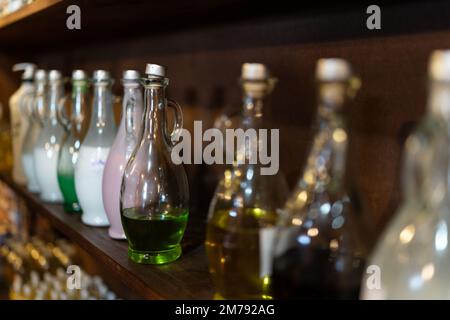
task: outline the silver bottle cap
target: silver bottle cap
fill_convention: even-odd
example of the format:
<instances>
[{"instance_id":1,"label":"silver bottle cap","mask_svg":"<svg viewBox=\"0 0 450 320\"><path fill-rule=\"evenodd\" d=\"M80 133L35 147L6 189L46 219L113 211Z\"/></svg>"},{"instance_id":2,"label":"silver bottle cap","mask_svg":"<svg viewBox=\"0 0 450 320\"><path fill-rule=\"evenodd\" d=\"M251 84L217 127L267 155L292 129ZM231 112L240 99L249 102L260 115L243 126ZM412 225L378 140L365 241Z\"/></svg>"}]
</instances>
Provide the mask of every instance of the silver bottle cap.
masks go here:
<instances>
[{"instance_id":1,"label":"silver bottle cap","mask_svg":"<svg viewBox=\"0 0 450 320\"><path fill-rule=\"evenodd\" d=\"M79 69L72 71L72 80L83 80L87 79L87 75L85 71L80 69Z\"/></svg>"},{"instance_id":2,"label":"silver bottle cap","mask_svg":"<svg viewBox=\"0 0 450 320\"><path fill-rule=\"evenodd\" d=\"M108 71L104 70L95 70L93 74L93 80L96 81L110 80L110 75Z\"/></svg>"},{"instance_id":3,"label":"silver bottle cap","mask_svg":"<svg viewBox=\"0 0 450 320\"><path fill-rule=\"evenodd\" d=\"M58 70L52 70L50 71L49 72L48 77L49 81L58 81L62 79L62 75L60 71Z\"/></svg>"},{"instance_id":4,"label":"silver bottle cap","mask_svg":"<svg viewBox=\"0 0 450 320\"><path fill-rule=\"evenodd\" d=\"M316 67L316 76L317 80L322 81L344 81L349 79L352 75L352 70L351 66L348 61L338 58L327 58L325 59L318 59Z\"/></svg>"},{"instance_id":5,"label":"silver bottle cap","mask_svg":"<svg viewBox=\"0 0 450 320\"><path fill-rule=\"evenodd\" d=\"M264 64L258 63L244 63L242 66L241 74L241 78L244 80L264 80L268 78L269 77L269 73L267 68Z\"/></svg>"},{"instance_id":6,"label":"silver bottle cap","mask_svg":"<svg viewBox=\"0 0 450 320\"><path fill-rule=\"evenodd\" d=\"M161 65L148 63L146 66L146 70L145 71L146 75L153 76L162 77L166 77L167 67Z\"/></svg>"},{"instance_id":7,"label":"silver bottle cap","mask_svg":"<svg viewBox=\"0 0 450 320\"><path fill-rule=\"evenodd\" d=\"M131 70L125 70L123 73L123 80L139 80L140 78L140 74L137 70L133 70L129 69Z\"/></svg>"},{"instance_id":8,"label":"silver bottle cap","mask_svg":"<svg viewBox=\"0 0 450 320\"><path fill-rule=\"evenodd\" d=\"M447 82L450 81L450 50L436 50L431 53L429 64L429 71L428 69L430 79L437 81L443 81Z\"/></svg>"},{"instance_id":9,"label":"silver bottle cap","mask_svg":"<svg viewBox=\"0 0 450 320\"><path fill-rule=\"evenodd\" d=\"M38 81L45 81L47 79L47 75L46 71L42 69L38 69L35 73L35 80Z\"/></svg>"}]
</instances>

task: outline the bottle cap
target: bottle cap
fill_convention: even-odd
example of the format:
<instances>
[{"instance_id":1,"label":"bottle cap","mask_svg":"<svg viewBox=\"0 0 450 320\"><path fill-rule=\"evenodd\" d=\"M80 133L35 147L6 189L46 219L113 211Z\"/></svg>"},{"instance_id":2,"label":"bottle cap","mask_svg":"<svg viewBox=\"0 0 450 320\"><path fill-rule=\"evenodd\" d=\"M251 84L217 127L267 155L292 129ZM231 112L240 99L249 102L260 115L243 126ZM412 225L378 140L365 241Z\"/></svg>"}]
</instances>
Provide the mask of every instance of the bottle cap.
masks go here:
<instances>
[{"instance_id":1,"label":"bottle cap","mask_svg":"<svg viewBox=\"0 0 450 320\"><path fill-rule=\"evenodd\" d=\"M140 76L139 72L136 70L125 70L123 73L123 80L139 80Z\"/></svg>"},{"instance_id":2,"label":"bottle cap","mask_svg":"<svg viewBox=\"0 0 450 320\"><path fill-rule=\"evenodd\" d=\"M72 80L76 80L74 81L81 80L85 80L87 77L86 72L83 70L79 69L72 71Z\"/></svg>"},{"instance_id":3,"label":"bottle cap","mask_svg":"<svg viewBox=\"0 0 450 320\"><path fill-rule=\"evenodd\" d=\"M258 63L244 63L242 66L241 74L241 78L244 80L264 80L268 78L269 77L269 73L267 68L264 64Z\"/></svg>"},{"instance_id":4,"label":"bottle cap","mask_svg":"<svg viewBox=\"0 0 450 320\"><path fill-rule=\"evenodd\" d=\"M318 59L316 67L316 76L317 80L322 81L344 81L349 79L352 75L352 71L349 62L343 59L337 58L327 58L325 59Z\"/></svg>"},{"instance_id":5,"label":"bottle cap","mask_svg":"<svg viewBox=\"0 0 450 320\"><path fill-rule=\"evenodd\" d=\"M54 81L58 81L62 79L62 75L60 71L58 70L51 70L50 72L49 70L48 78L50 82Z\"/></svg>"},{"instance_id":6,"label":"bottle cap","mask_svg":"<svg viewBox=\"0 0 450 320\"><path fill-rule=\"evenodd\" d=\"M429 64L429 76L432 80L443 81L450 81L450 50L436 50L431 53Z\"/></svg>"},{"instance_id":7,"label":"bottle cap","mask_svg":"<svg viewBox=\"0 0 450 320\"><path fill-rule=\"evenodd\" d=\"M24 71L22 75L22 80L32 80L36 69L36 65L35 64L24 62L26 63L20 63L13 65L12 71Z\"/></svg>"},{"instance_id":8,"label":"bottle cap","mask_svg":"<svg viewBox=\"0 0 450 320\"><path fill-rule=\"evenodd\" d=\"M42 69L38 69L35 74L35 80L38 81L45 81L47 79L47 75L46 71Z\"/></svg>"},{"instance_id":9,"label":"bottle cap","mask_svg":"<svg viewBox=\"0 0 450 320\"><path fill-rule=\"evenodd\" d=\"M146 65L146 69L145 71L146 75L153 76L161 77L165 77L167 72L167 70L168 68L164 66L156 64L152 64L150 63Z\"/></svg>"},{"instance_id":10,"label":"bottle cap","mask_svg":"<svg viewBox=\"0 0 450 320\"><path fill-rule=\"evenodd\" d=\"M110 80L110 75L108 71L104 70L95 70L93 74L93 80L95 81L99 81Z\"/></svg>"}]
</instances>

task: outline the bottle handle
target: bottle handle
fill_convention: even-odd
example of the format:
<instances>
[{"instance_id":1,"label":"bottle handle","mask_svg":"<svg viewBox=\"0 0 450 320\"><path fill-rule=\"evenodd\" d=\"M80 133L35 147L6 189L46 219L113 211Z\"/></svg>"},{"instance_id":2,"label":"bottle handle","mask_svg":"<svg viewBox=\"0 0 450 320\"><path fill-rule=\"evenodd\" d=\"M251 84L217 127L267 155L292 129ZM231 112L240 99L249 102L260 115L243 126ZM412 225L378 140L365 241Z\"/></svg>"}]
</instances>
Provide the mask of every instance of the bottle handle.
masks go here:
<instances>
[{"instance_id":1,"label":"bottle handle","mask_svg":"<svg viewBox=\"0 0 450 320\"><path fill-rule=\"evenodd\" d=\"M170 140L173 146L178 141L181 135L182 130L183 126L183 117L181 107L176 101L171 99L167 99L167 106L173 108L175 116L173 129L170 135Z\"/></svg>"},{"instance_id":2,"label":"bottle handle","mask_svg":"<svg viewBox=\"0 0 450 320\"><path fill-rule=\"evenodd\" d=\"M57 110L56 114L58 122L68 131L70 130L71 124L69 117L66 116L64 112L66 103L68 99L68 96L66 95L59 100L57 104Z\"/></svg>"},{"instance_id":3,"label":"bottle handle","mask_svg":"<svg viewBox=\"0 0 450 320\"><path fill-rule=\"evenodd\" d=\"M124 111L126 113L122 116L125 117L125 133L126 145L125 147L126 157L129 158L135 147L137 143L138 135L136 131L136 122L134 113L136 108L137 100L136 96L130 95L125 102L126 103Z\"/></svg>"},{"instance_id":4,"label":"bottle handle","mask_svg":"<svg viewBox=\"0 0 450 320\"><path fill-rule=\"evenodd\" d=\"M44 120L45 114L44 116L45 111L43 106L39 107L36 102L39 98L42 98L42 95L38 96L37 94L33 99L31 107L31 111L30 113L33 118L42 126L44 125ZM45 99L44 100L45 102L43 103L46 103ZM45 97L45 93L44 96Z\"/></svg>"}]
</instances>

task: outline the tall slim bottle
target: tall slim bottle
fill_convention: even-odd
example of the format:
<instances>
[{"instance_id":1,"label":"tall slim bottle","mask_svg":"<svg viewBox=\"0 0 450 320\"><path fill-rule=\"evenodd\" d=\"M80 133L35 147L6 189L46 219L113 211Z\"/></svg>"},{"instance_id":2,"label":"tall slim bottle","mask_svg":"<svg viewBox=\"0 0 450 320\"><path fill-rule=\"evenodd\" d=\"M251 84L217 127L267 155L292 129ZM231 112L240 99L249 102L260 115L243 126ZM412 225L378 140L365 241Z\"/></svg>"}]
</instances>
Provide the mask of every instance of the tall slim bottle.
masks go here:
<instances>
[{"instance_id":1,"label":"tall slim bottle","mask_svg":"<svg viewBox=\"0 0 450 320\"><path fill-rule=\"evenodd\" d=\"M103 177L102 191L104 207L107 214L110 225L108 232L111 238L116 239L126 239L122 225L120 211L120 195L122 179L125 167L140 138L142 122L143 104L143 95L140 83L140 76L138 71L134 70L126 70L123 74L124 95L123 100L122 116L118 132L111 149L105 167Z\"/></svg>"},{"instance_id":2,"label":"tall slim bottle","mask_svg":"<svg viewBox=\"0 0 450 320\"><path fill-rule=\"evenodd\" d=\"M13 169L12 174L14 182L21 185L26 185L27 181L22 163L22 151L24 140L28 127L28 119L25 108L27 100L31 98L34 91L33 77L36 66L31 63L21 63L13 65L13 71L23 71L22 78L22 83L18 90L12 95L9 101L11 126L11 130L13 150Z\"/></svg>"},{"instance_id":3,"label":"tall slim bottle","mask_svg":"<svg viewBox=\"0 0 450 320\"><path fill-rule=\"evenodd\" d=\"M182 126L182 115L180 106L172 101L166 99L165 92L169 80L166 76L166 68L156 64L146 64L146 77L143 81L145 95L144 99L145 107L144 123L138 146L133 152L124 172L121 189L121 199L120 206L122 223L128 242L128 256L134 262L146 264L162 264L176 260L181 254L181 248L180 244L187 224L189 207L189 192L187 178L182 164L174 164L171 156L173 144ZM167 127L167 107L173 107L175 111L175 129L170 133Z\"/></svg>"},{"instance_id":4,"label":"tall slim bottle","mask_svg":"<svg viewBox=\"0 0 450 320\"><path fill-rule=\"evenodd\" d=\"M22 152L22 163L27 180L27 189L31 192L39 193L40 190L35 169L33 152L34 154L34 148L43 125L43 111L45 108L47 101L47 71L40 69L36 71L34 78L35 88L34 98L26 105L28 106L27 111L29 122L29 126L26 132Z\"/></svg>"},{"instance_id":5,"label":"tall slim bottle","mask_svg":"<svg viewBox=\"0 0 450 320\"><path fill-rule=\"evenodd\" d=\"M429 93L427 113L416 130L406 141L403 174L403 200L397 212L381 236L367 266L372 271L362 280L362 299L450 299L450 256L449 237L450 215L449 179L450 113L450 50L440 51L432 52L429 65Z\"/></svg>"},{"instance_id":6,"label":"tall slim bottle","mask_svg":"<svg viewBox=\"0 0 450 320\"><path fill-rule=\"evenodd\" d=\"M112 93L111 89L113 82L108 72L104 70L95 70L93 76L93 101L92 114L89 128L86 136L80 148L78 161L75 166L75 183L76 193L81 207L83 211L82 220L87 225L100 227L109 225L102 199L102 180L105 164L116 133L116 127L114 119Z\"/></svg>"},{"instance_id":7,"label":"tall slim bottle","mask_svg":"<svg viewBox=\"0 0 450 320\"><path fill-rule=\"evenodd\" d=\"M284 203L288 191L284 177L280 170L275 174L262 174L261 158L252 164L251 158L257 154L253 148L242 148L250 145L260 147L272 138L264 142L259 134L256 140L238 147L234 153L234 164L225 171L211 202L208 216L206 240L206 248L210 271L219 297L229 299L271 299L270 284L271 250L275 226L278 216L277 210L281 208ZM243 102L243 113L239 122L238 127L246 132L263 129L267 126L263 118L264 106L264 101L273 88L275 79L271 78L265 65L254 63L243 64L241 81L244 93ZM265 147L277 153L277 146L272 145Z\"/></svg>"},{"instance_id":8,"label":"tall slim bottle","mask_svg":"<svg viewBox=\"0 0 450 320\"><path fill-rule=\"evenodd\" d=\"M352 182L346 173L347 165L347 150L349 138L344 117L345 105L355 92L355 83L350 64L342 59L320 59L317 64L316 77L318 84L318 106L314 137L310 151L307 157L306 164L294 191L288 200L280 220L280 226L274 247L273 280L272 286L275 298L290 299L358 299L361 279L367 254L370 249L370 230Z\"/></svg>"},{"instance_id":9,"label":"tall slim bottle","mask_svg":"<svg viewBox=\"0 0 450 320\"><path fill-rule=\"evenodd\" d=\"M59 118L61 122L66 128L66 132L62 140L58 160L58 166L57 170L59 186L63 195L64 201L64 207L67 212L81 212L81 209L76 192L75 185L75 179L74 175L75 167L79 157L79 153L82 142L87 132L89 124L88 93L88 78L86 74L83 70L74 70L72 74L72 88L71 111L70 119L65 119L61 112Z\"/></svg>"},{"instance_id":10,"label":"tall slim bottle","mask_svg":"<svg viewBox=\"0 0 450 320\"><path fill-rule=\"evenodd\" d=\"M63 198L58 184L57 173L57 163L60 146L64 131L57 118L58 109L64 95L63 80L61 73L57 70L51 70L48 75L48 100L43 111L43 127L40 132L33 151L33 158L37 180L40 190L40 196L43 201L55 203L62 202Z\"/></svg>"}]
</instances>

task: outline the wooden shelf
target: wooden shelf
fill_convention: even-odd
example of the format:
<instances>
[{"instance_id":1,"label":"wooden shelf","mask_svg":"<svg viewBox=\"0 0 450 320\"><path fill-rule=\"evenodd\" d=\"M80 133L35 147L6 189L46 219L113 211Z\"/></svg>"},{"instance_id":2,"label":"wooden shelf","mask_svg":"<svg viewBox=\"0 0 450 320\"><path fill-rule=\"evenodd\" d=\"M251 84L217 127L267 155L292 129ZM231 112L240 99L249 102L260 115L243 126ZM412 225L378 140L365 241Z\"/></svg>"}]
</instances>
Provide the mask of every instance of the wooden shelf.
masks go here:
<instances>
[{"instance_id":1,"label":"wooden shelf","mask_svg":"<svg viewBox=\"0 0 450 320\"><path fill-rule=\"evenodd\" d=\"M95 228L84 225L81 221L79 214L71 214L64 211L62 205L46 204L41 201L37 195L30 193L24 188L15 184L8 174L0 174L0 180L9 186L28 203L29 207L37 214L44 216L51 222L54 227L89 253L95 261L106 268L116 276L129 288L144 298L149 299L211 299L213 295L213 289L208 270L201 234L189 225L182 243L183 253L180 259L172 263L158 266L136 264L130 261L127 256L127 242L109 239L106 228Z\"/></svg>"},{"instance_id":2,"label":"wooden shelf","mask_svg":"<svg viewBox=\"0 0 450 320\"><path fill-rule=\"evenodd\" d=\"M21 21L34 15L45 10L47 10L51 7L62 2L64 0L36 0L28 5L27 5L16 11L0 18L0 29L5 28L5 27Z\"/></svg>"}]
</instances>

